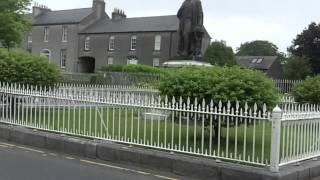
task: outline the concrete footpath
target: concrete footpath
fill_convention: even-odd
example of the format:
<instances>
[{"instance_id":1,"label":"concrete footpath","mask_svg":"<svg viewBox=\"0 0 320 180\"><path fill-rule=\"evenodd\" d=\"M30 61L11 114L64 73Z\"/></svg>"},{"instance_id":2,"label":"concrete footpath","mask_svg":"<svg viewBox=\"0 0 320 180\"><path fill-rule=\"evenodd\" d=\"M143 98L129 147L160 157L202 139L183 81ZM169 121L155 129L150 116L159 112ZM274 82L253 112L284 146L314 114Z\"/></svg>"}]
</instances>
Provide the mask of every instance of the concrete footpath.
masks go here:
<instances>
[{"instance_id":1,"label":"concrete footpath","mask_svg":"<svg viewBox=\"0 0 320 180\"><path fill-rule=\"evenodd\" d=\"M145 167L151 169L159 170L176 174L182 176L206 180L230 180L234 179L241 180L243 179L248 180L311 180L320 176L320 161L307 161L299 166L288 166L281 169L280 173L271 173L268 168L259 168L251 167L229 163L221 163L214 160L199 157L195 157L179 154L171 154L167 152L153 150L136 147L131 147L106 141L99 141L77 138L51 133L36 131L30 129L0 124L0 139L29 146L47 149L53 151L59 152L76 156L123 164L136 165L140 167Z\"/></svg>"}]
</instances>

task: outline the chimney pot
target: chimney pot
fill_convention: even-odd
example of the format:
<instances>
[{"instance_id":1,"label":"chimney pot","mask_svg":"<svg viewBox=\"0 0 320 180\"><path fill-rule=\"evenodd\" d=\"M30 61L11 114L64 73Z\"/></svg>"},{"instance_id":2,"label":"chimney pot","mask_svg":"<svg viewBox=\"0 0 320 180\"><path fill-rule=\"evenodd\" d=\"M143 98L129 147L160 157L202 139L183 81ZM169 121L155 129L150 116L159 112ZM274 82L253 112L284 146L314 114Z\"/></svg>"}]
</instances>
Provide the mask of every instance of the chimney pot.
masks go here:
<instances>
[{"instance_id":1,"label":"chimney pot","mask_svg":"<svg viewBox=\"0 0 320 180\"><path fill-rule=\"evenodd\" d=\"M120 9L116 8L115 8L112 14L112 20L117 20L126 19L127 16L126 15L124 11Z\"/></svg>"}]
</instances>

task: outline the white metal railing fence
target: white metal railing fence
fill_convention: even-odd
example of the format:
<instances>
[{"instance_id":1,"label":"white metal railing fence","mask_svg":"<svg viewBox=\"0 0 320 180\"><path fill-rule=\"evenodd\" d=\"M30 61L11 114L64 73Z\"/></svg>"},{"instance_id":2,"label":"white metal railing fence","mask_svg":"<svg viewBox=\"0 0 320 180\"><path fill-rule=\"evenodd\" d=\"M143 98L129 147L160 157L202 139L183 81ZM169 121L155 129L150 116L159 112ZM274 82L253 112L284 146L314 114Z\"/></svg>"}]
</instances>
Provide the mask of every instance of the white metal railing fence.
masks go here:
<instances>
[{"instance_id":1,"label":"white metal railing fence","mask_svg":"<svg viewBox=\"0 0 320 180\"><path fill-rule=\"evenodd\" d=\"M291 93L295 85L301 82L301 80L295 80L279 79L274 79L272 80L274 84L280 93L285 94Z\"/></svg>"},{"instance_id":2,"label":"white metal railing fence","mask_svg":"<svg viewBox=\"0 0 320 180\"><path fill-rule=\"evenodd\" d=\"M297 102L296 102L294 97L289 95L283 95L281 98L281 102L279 102L283 105L297 104Z\"/></svg>"},{"instance_id":3,"label":"white metal railing fence","mask_svg":"<svg viewBox=\"0 0 320 180\"><path fill-rule=\"evenodd\" d=\"M134 93L137 95L157 95L159 94L159 90L150 87L144 86L137 86L117 85L93 85L75 84L62 83L60 84L56 84L56 87L61 91L67 91L73 94L75 90L75 94L79 94L79 92L83 93L84 92L88 92L85 94L91 94L92 92L96 92L100 95L102 95L106 93L107 92L115 92Z\"/></svg>"},{"instance_id":4,"label":"white metal railing fence","mask_svg":"<svg viewBox=\"0 0 320 180\"><path fill-rule=\"evenodd\" d=\"M305 105L288 105L283 108L282 124L281 129L281 137L282 145L281 150L280 165L284 165L297 162L319 156L320 154L320 107L315 105L303 104Z\"/></svg>"},{"instance_id":5,"label":"white metal railing fence","mask_svg":"<svg viewBox=\"0 0 320 180\"><path fill-rule=\"evenodd\" d=\"M161 77L159 74L147 73L143 73L121 72L100 72L98 73L93 74L73 73L64 73L63 76L63 82L67 83L84 84L100 84L121 85L139 85L143 84L145 85L149 85L149 86L159 81Z\"/></svg>"},{"instance_id":6,"label":"white metal railing fence","mask_svg":"<svg viewBox=\"0 0 320 180\"><path fill-rule=\"evenodd\" d=\"M144 85L149 87L153 85L161 80L161 76L157 74L145 73L136 73L116 72L104 72L106 73L90 74L64 73L64 83L81 84L87 86L88 84L115 85L129 86ZM274 84L280 93L285 94L292 92L295 85L301 82L301 80L276 79L272 79Z\"/></svg>"},{"instance_id":7,"label":"white metal railing fence","mask_svg":"<svg viewBox=\"0 0 320 180\"><path fill-rule=\"evenodd\" d=\"M246 104L236 103L209 102L178 98L179 99L150 95L138 96L134 93L108 91L104 93L97 91L91 91L83 93L79 91L73 91L68 88L58 88L52 89L3 84L0 83L0 122L48 131L112 141L132 145L141 146L175 152L201 156L251 165L270 166L272 171L279 171L279 167L289 164L320 156L320 107L313 105L302 105L290 103L283 104L282 109L276 107L272 113L268 112L266 106L260 107L256 105L250 107Z\"/></svg>"},{"instance_id":8,"label":"white metal railing fence","mask_svg":"<svg viewBox=\"0 0 320 180\"><path fill-rule=\"evenodd\" d=\"M247 105L242 105L238 103L219 103L200 101L194 100L172 99L160 97L134 96L134 94L109 92L104 97L94 92L89 97L75 94L71 95L69 91L52 89L32 88L38 90L29 90L23 87L5 85L0 88L0 97L2 106L0 110L0 122L7 123L48 131L107 140L128 144L160 149L169 151L196 155L249 164L267 166L270 162L270 147L271 131L270 114L264 105L261 109L256 105L251 108Z\"/></svg>"}]
</instances>

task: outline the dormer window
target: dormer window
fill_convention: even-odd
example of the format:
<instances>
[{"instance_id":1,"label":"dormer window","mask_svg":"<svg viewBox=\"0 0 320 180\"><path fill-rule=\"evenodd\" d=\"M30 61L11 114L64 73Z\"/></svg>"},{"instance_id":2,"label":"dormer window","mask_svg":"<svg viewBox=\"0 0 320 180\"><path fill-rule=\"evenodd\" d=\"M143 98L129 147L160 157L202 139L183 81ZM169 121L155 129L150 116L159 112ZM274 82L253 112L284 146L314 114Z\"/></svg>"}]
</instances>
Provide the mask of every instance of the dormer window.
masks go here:
<instances>
[{"instance_id":1,"label":"dormer window","mask_svg":"<svg viewBox=\"0 0 320 180\"><path fill-rule=\"evenodd\" d=\"M252 60L251 63L254 64L261 64L263 60L263 58L256 58Z\"/></svg>"},{"instance_id":2,"label":"dormer window","mask_svg":"<svg viewBox=\"0 0 320 180\"><path fill-rule=\"evenodd\" d=\"M257 60L257 64L261 64L263 60L262 58L261 58Z\"/></svg>"},{"instance_id":3,"label":"dormer window","mask_svg":"<svg viewBox=\"0 0 320 180\"><path fill-rule=\"evenodd\" d=\"M45 27L44 30L44 42L48 42L49 40L49 27Z\"/></svg>"},{"instance_id":4,"label":"dormer window","mask_svg":"<svg viewBox=\"0 0 320 180\"><path fill-rule=\"evenodd\" d=\"M131 51L135 51L137 46L137 36L132 36L131 39Z\"/></svg>"},{"instance_id":5,"label":"dormer window","mask_svg":"<svg viewBox=\"0 0 320 180\"><path fill-rule=\"evenodd\" d=\"M112 35L109 39L109 49L110 51L114 51L115 49L115 37L113 36Z\"/></svg>"},{"instance_id":6,"label":"dormer window","mask_svg":"<svg viewBox=\"0 0 320 180\"><path fill-rule=\"evenodd\" d=\"M90 36L88 36L85 38L84 47L85 52L86 51L90 51L90 40L91 40Z\"/></svg>"}]
</instances>

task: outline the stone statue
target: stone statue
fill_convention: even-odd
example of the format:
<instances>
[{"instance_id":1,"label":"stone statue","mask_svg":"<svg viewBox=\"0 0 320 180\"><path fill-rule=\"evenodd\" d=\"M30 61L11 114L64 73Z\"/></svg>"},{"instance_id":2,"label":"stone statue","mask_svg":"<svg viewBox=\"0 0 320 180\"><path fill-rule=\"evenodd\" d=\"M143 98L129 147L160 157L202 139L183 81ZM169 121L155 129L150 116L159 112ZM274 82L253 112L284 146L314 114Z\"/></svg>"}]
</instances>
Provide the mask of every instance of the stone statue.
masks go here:
<instances>
[{"instance_id":1,"label":"stone statue","mask_svg":"<svg viewBox=\"0 0 320 180\"><path fill-rule=\"evenodd\" d=\"M180 21L179 28L179 42L178 55L182 57L191 57L189 56L197 57L201 57L202 42L203 34L204 36L203 17L203 12L201 2L200 0L185 0L180 9L179 10L177 15Z\"/></svg>"}]
</instances>

